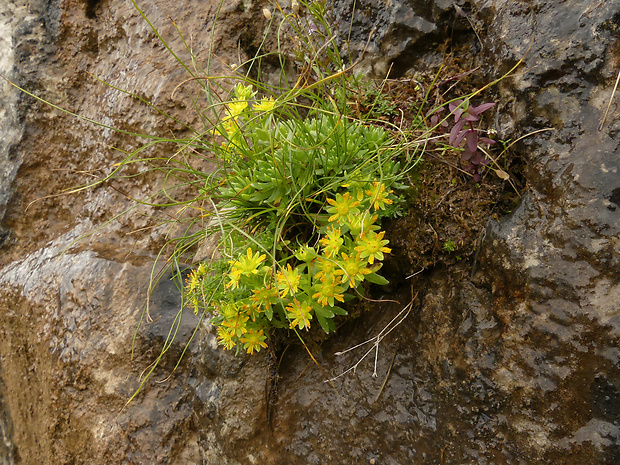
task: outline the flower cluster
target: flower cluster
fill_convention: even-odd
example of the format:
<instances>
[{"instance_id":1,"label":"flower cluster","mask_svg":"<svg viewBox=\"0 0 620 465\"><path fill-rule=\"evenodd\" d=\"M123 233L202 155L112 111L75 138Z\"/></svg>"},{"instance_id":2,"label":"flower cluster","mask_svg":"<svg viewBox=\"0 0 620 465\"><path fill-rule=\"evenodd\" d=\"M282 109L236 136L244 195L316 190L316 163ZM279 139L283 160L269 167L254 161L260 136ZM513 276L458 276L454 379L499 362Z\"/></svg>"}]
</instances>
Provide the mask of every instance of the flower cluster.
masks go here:
<instances>
[{"instance_id":1,"label":"flower cluster","mask_svg":"<svg viewBox=\"0 0 620 465\"><path fill-rule=\"evenodd\" d=\"M334 316L347 314L342 305L364 292L363 282L386 284L387 280L378 274L384 255L390 252L379 225L381 218L395 215L400 200L392 188L399 188L399 163L393 160L398 153L387 130L330 112L318 111L302 117L285 114L286 103L270 98L258 98L254 87L240 83L235 86L211 135L216 139L212 146L220 155L222 163L221 176L208 177L203 193L218 202L218 233L226 229L219 243L220 254L229 258L202 264L188 276L184 294L188 307L211 313L219 344L226 349L244 350L249 353L260 352L275 328L307 330L317 323L327 333L336 330Z\"/></svg>"},{"instance_id":2,"label":"flower cluster","mask_svg":"<svg viewBox=\"0 0 620 465\"><path fill-rule=\"evenodd\" d=\"M334 316L348 313L339 306L363 291L361 284L365 281L386 285L386 280L378 274L384 254L390 253L383 231L379 231L377 212L394 202L393 190L387 190L383 182L376 180L371 182L350 184L348 190L328 199L325 216L329 215L317 239L317 248L301 244L293 255L279 261L268 260L266 254L254 251L250 245L234 260L228 260L225 275L224 291L217 302L212 302L209 309L214 316L213 323L216 327L219 344L226 349L242 348L249 353L254 353L267 346L267 338L272 328L290 328L308 331L315 319L326 333L335 330ZM202 280L213 280L213 276L206 272L206 265L202 264L188 276L185 293L188 297L188 306L197 310Z\"/></svg>"},{"instance_id":3,"label":"flower cluster","mask_svg":"<svg viewBox=\"0 0 620 465\"><path fill-rule=\"evenodd\" d=\"M230 156L241 151L245 151L251 148L243 134L248 131L242 127L248 124L255 124L258 122L265 122L269 124L265 117L273 111L276 102L270 97L263 97L259 100L256 100L256 92L252 86L239 83L233 89L231 100L226 105L225 110L225 114L213 130L212 136L221 136L225 139L221 146L222 150L222 154Z\"/></svg>"}]
</instances>

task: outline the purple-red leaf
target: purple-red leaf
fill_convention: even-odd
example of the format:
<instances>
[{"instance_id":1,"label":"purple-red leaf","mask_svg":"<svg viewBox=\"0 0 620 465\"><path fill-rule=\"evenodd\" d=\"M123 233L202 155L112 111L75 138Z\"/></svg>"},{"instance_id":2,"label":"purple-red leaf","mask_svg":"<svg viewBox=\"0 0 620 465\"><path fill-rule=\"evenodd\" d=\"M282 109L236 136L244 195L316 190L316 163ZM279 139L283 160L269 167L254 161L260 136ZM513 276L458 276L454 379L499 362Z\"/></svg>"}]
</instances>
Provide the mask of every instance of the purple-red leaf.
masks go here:
<instances>
[{"instance_id":1,"label":"purple-red leaf","mask_svg":"<svg viewBox=\"0 0 620 465\"><path fill-rule=\"evenodd\" d=\"M460 121L462 114L463 116L464 110L459 106L464 102L461 100L457 100L456 102L450 103L449 104L449 108L451 113L454 113L455 119L455 123L457 123Z\"/></svg>"},{"instance_id":2,"label":"purple-red leaf","mask_svg":"<svg viewBox=\"0 0 620 465\"><path fill-rule=\"evenodd\" d=\"M428 112L426 116L428 117L432 115L442 113L445 111L445 107L442 106L442 107L432 109Z\"/></svg>"},{"instance_id":3,"label":"purple-red leaf","mask_svg":"<svg viewBox=\"0 0 620 465\"><path fill-rule=\"evenodd\" d=\"M468 112L473 115L479 115L485 111L493 107L497 103L493 102L488 102L490 103L484 103L478 106L474 107L470 107Z\"/></svg>"},{"instance_id":4,"label":"purple-red leaf","mask_svg":"<svg viewBox=\"0 0 620 465\"><path fill-rule=\"evenodd\" d=\"M445 110L445 107L441 107L439 108L430 110L426 116L430 118L430 123L432 127L441 126L437 129L441 132L442 128L448 127L449 123L444 119L442 114Z\"/></svg>"},{"instance_id":5,"label":"purple-red leaf","mask_svg":"<svg viewBox=\"0 0 620 465\"><path fill-rule=\"evenodd\" d=\"M454 147L458 146L463 139L465 135L466 131L462 131L463 127L465 123L465 120L459 120L453 127L450 132L449 143L451 145Z\"/></svg>"},{"instance_id":6,"label":"purple-red leaf","mask_svg":"<svg viewBox=\"0 0 620 465\"><path fill-rule=\"evenodd\" d=\"M475 152L477 150L478 144L478 136L475 130L468 130L466 136L466 140L468 147L471 152Z\"/></svg>"},{"instance_id":7,"label":"purple-red leaf","mask_svg":"<svg viewBox=\"0 0 620 465\"><path fill-rule=\"evenodd\" d=\"M483 159L482 154L478 151L477 151L473 153L471 158L470 159L470 163L472 163L474 165L479 165Z\"/></svg>"},{"instance_id":8,"label":"purple-red leaf","mask_svg":"<svg viewBox=\"0 0 620 465\"><path fill-rule=\"evenodd\" d=\"M463 101L464 100L457 100L457 101L449 103L448 105L450 112L454 112L455 109L460 107L462 105Z\"/></svg>"}]
</instances>

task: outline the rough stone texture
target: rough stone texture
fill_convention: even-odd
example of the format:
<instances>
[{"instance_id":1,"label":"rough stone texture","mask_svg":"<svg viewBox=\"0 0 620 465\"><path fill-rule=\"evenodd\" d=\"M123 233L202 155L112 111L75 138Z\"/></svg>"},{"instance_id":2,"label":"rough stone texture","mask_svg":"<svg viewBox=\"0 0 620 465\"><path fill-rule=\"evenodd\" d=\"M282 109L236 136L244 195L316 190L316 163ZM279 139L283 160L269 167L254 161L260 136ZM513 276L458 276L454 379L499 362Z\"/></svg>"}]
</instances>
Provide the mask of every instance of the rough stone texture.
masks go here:
<instances>
[{"instance_id":1,"label":"rough stone texture","mask_svg":"<svg viewBox=\"0 0 620 465\"><path fill-rule=\"evenodd\" d=\"M124 404L138 386L140 373L157 357L179 309L176 288L165 277L152 296L150 314L155 319L135 332L143 310L154 257L167 231L147 216L132 213L106 225L105 221L131 205L120 191L142 199L163 182L153 174L68 196L43 198L89 180L88 171L103 173L123 156L109 147L136 148L141 141L71 118L3 86L0 115L0 217L6 234L0 256L0 463L124 463L243 464L402 463L611 464L620 462L620 274L619 114L615 103L602 130L598 131L620 64L620 0L515 1L498 0L458 2L466 16L459 16L453 2L437 1L385 4L359 1L354 38L364 38L375 25L378 32L364 69L384 70L387 50L401 75L437 56L431 45L456 32L459 41L472 43L473 58L491 79L506 71L527 52L522 69L499 85L498 131L510 139L547 126L556 129L530 137L518 147L527 161L528 192L511 216L491 222L473 276L469 266L431 271L415 283L419 296L410 314L379 346L375 379L372 358L330 384L302 348L289 348L282 357L276 405L269 404L267 394L268 355L234 357L218 349L207 324L203 323L178 369L173 369L198 320L184 313L177 338L144 390L124 409ZM186 76L128 1L16 1L0 7L1 70L17 83L74 112L125 130L157 134L183 130L132 99L93 80L89 73L146 98L191 123L197 122L188 93L171 94ZM188 56L167 17L172 17L192 45L199 62L205 59L218 2L176 2L144 2L145 13L184 60ZM333 355L375 335L403 308L389 305L350 323L313 354L332 377L352 366L364 351ZM259 37L264 23L259 4L230 3L221 8L214 49L223 62L235 61L237 37ZM169 213L142 206L137 212L153 216ZM96 233L67 250L74 240L100 226ZM388 297L407 303L409 288ZM135 333L135 358L130 356Z\"/></svg>"},{"instance_id":2,"label":"rough stone texture","mask_svg":"<svg viewBox=\"0 0 620 465\"><path fill-rule=\"evenodd\" d=\"M3 79L0 83L0 125L3 129L0 141L0 221L4 216L7 203L10 197L11 185L14 179L20 161L16 159L14 148L15 144L20 140L23 130L23 126L18 120L18 115L17 105L20 95L18 90L13 88ZM19 41L24 40L24 34L14 34L20 23L22 16L17 10L16 5L8 2L0 5L0 75L12 80L15 76L13 65L15 60L14 51L21 45ZM5 240L6 233L0 230L0 244Z\"/></svg>"},{"instance_id":3,"label":"rough stone texture","mask_svg":"<svg viewBox=\"0 0 620 465\"><path fill-rule=\"evenodd\" d=\"M105 222L132 204L123 193L142 200L163 184L159 177L146 175L139 181L121 181L75 194L57 197L63 190L91 181L90 173L100 175L125 156L111 147L131 150L144 143L133 136L121 134L66 115L3 85L2 104L2 178L0 202L6 234L0 260L1 316L0 363L2 378L0 385L0 457L4 463L201 463L226 463L215 446L201 447L210 433L200 434L204 409L194 403L212 405L222 390L208 380L215 376L197 367L215 351L213 336L206 333L190 363L171 373L197 321L191 314L183 315L178 340L169 350L151 381L170 380L152 385L123 411L124 404L137 389L141 372L158 356L179 309L179 294L166 276L154 293L150 313L155 322L144 325L136 336L133 360L131 354L133 341L146 300L148 282L156 254L169 230L158 226L157 215L175 214L143 206L107 226ZM35 1L13 2L0 11L3 39L2 71L13 82L72 112L123 130L161 136L173 131L181 135L183 129L132 98L96 81L91 75L147 99L190 124L197 122L190 94L178 88L173 101L170 95L185 77L179 64L170 56L130 2ZM211 30L219 2L203 3L199 12L180 2L163 5L145 4L143 10L183 61L189 57L168 16L173 17L185 34L199 65L204 66ZM233 51L242 23L254 14L236 3L221 8L214 46ZM222 63L214 62L213 73L223 74ZM154 148L167 156L171 147ZM77 247L68 249L78 238Z\"/></svg>"}]
</instances>

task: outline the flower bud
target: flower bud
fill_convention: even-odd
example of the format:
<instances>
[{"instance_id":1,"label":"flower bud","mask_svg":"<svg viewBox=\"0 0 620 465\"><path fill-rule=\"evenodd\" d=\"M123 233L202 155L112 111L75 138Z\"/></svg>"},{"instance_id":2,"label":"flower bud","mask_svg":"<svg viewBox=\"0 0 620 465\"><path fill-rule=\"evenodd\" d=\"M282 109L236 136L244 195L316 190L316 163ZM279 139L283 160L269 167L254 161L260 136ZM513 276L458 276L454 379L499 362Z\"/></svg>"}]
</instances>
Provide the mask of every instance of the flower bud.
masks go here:
<instances>
[{"instance_id":1,"label":"flower bud","mask_svg":"<svg viewBox=\"0 0 620 465\"><path fill-rule=\"evenodd\" d=\"M301 261L304 262L308 263L310 262L317 257L317 253L313 247L303 246L295 253L296 258Z\"/></svg>"},{"instance_id":2,"label":"flower bud","mask_svg":"<svg viewBox=\"0 0 620 465\"><path fill-rule=\"evenodd\" d=\"M271 11L267 8L263 8L262 12L264 16L267 20L271 20L272 19L272 15Z\"/></svg>"}]
</instances>

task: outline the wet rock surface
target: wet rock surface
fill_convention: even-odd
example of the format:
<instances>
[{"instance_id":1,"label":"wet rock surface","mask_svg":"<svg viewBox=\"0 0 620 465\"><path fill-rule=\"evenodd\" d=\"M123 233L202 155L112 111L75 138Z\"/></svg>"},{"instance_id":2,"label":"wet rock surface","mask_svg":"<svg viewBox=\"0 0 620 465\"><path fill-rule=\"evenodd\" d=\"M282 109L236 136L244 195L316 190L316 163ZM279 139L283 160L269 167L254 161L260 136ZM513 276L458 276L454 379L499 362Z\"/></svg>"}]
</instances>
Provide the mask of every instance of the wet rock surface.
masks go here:
<instances>
[{"instance_id":1,"label":"wet rock surface","mask_svg":"<svg viewBox=\"0 0 620 465\"><path fill-rule=\"evenodd\" d=\"M179 309L179 294L166 278L151 296L150 317L139 329L154 257L166 234L149 217L162 213L148 208L106 226L104 222L131 204L119 191L141 198L162 180L149 176L72 195L31 202L88 180L87 170L99 173L120 158L110 147L136 148L138 140L77 121L19 94L3 93L0 202L4 239L0 260L0 463L131 463L242 464L403 463L612 464L620 462L620 176L620 114L615 103L599 131L620 65L620 1L515 2L495 0L451 3L439 1L381 5L358 1L354 35L360 42L374 26L377 30L365 68L379 70L387 52L401 75L416 71L407 67L438 59L432 46L456 33L462 43L471 43L469 58L492 80L525 56L522 68L497 86L499 115L495 124L502 137L514 139L534 130L554 128L528 137L517 146L526 164L527 192L510 216L490 220L477 260L428 270L385 297L395 300L343 326L335 337L312 349L320 368L302 347L290 346L274 362L267 353L236 357L218 349L209 327L203 321L178 368L174 369L198 319L185 312L179 335L145 388L126 408L124 404L139 386L139 375L158 355ZM77 113L123 129L150 132L181 130L132 100L90 79L88 72L122 86L191 121L191 95L169 98L184 74L159 43L139 14L125 2L17 2L0 11L0 30L13 55L2 55L0 66L16 82ZM144 5L145 13L180 54L184 51L168 15L190 36L197 57L207 56L209 31L219 3L190 6L179 1ZM236 39L249 25L261 36L260 6L232 2L223 7L215 37L220 56L236 52ZM355 365L367 348L334 355L378 335L414 297L405 319L384 338L375 350L354 371L325 383ZM100 226L100 231L67 250L74 240ZM346 2L335 10L346 18Z\"/></svg>"}]
</instances>

